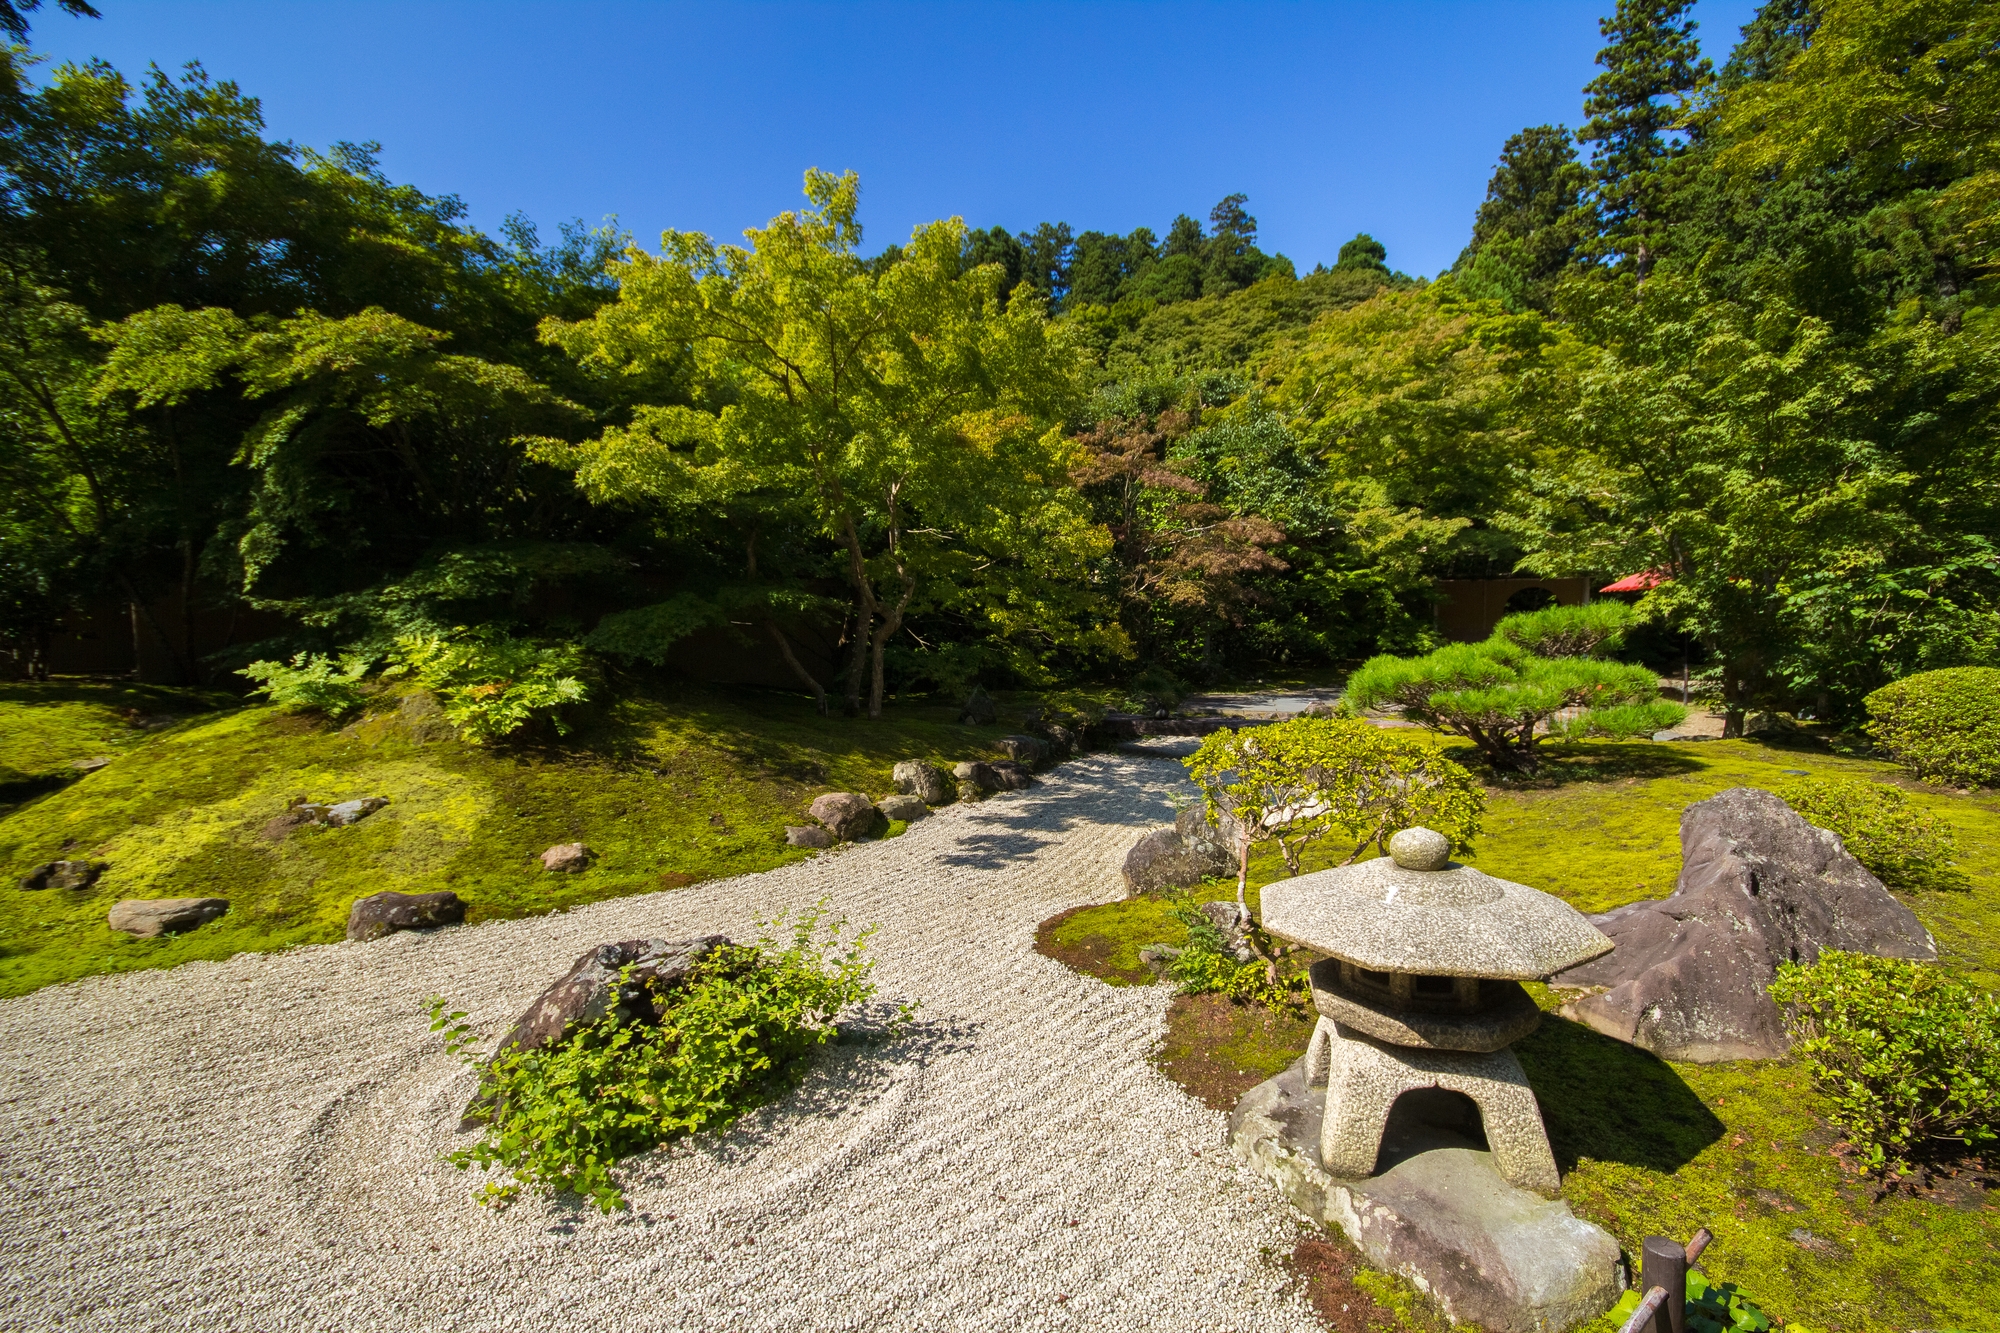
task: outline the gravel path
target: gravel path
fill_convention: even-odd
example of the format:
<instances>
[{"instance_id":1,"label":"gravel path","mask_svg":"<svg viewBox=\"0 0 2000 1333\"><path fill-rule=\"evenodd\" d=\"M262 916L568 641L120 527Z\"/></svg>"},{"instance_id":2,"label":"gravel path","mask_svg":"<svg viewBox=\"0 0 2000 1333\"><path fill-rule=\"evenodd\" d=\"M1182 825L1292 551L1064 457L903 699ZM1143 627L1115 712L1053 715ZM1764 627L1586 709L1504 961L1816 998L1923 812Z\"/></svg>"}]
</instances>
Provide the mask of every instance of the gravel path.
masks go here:
<instances>
[{"instance_id":1,"label":"gravel path","mask_svg":"<svg viewBox=\"0 0 2000 1333\"><path fill-rule=\"evenodd\" d=\"M1313 1329L1313 1321L1270 1257L1290 1252L1297 1224L1271 1188L1239 1170L1222 1143L1223 1118L1188 1098L1147 1064L1169 999L1165 988L1110 988L1033 953L1034 925L1064 907L1118 896L1118 862L1140 828L1167 820L1178 766L1128 753L1073 761L1027 792L942 812L899 837L745 878L593 905L566 914L102 978L0 1003L0 1328L396 1330L685 1329ZM854 923L876 922L881 997L923 1002L918 1023L887 1045L835 1047L799 1092L721 1134L683 1142L627 1164L631 1211L606 1218L574 1199L483 1211L468 1200L474 1178L440 1163L473 1080L428 1031L421 1002L439 991L494 1037L588 945L633 936L752 935L755 920L825 898Z\"/></svg>"}]
</instances>

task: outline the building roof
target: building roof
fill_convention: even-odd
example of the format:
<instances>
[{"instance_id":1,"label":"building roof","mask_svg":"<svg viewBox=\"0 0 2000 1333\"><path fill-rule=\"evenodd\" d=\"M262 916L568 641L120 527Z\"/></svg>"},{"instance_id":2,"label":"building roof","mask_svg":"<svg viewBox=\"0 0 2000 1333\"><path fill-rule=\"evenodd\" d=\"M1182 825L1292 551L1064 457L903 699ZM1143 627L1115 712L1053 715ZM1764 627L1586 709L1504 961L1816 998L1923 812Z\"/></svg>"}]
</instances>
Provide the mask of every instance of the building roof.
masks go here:
<instances>
[{"instance_id":1,"label":"building roof","mask_svg":"<svg viewBox=\"0 0 2000 1333\"><path fill-rule=\"evenodd\" d=\"M1604 593L1643 592L1655 587L1668 580L1668 572L1661 570L1645 570L1624 577L1600 589Z\"/></svg>"}]
</instances>

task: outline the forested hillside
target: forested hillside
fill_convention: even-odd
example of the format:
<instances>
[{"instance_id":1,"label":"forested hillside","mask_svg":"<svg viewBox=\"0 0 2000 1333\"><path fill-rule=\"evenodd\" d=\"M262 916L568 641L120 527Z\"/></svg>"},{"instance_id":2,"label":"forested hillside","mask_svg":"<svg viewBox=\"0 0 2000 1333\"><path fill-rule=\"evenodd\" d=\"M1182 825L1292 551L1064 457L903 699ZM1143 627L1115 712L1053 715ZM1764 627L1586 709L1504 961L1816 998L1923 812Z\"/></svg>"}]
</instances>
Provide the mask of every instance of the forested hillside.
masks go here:
<instances>
[{"instance_id":1,"label":"forested hillside","mask_svg":"<svg viewBox=\"0 0 2000 1333\"><path fill-rule=\"evenodd\" d=\"M251 93L192 68L176 75L39 64L14 5L0 79L0 631L30 673L80 609L120 603L168 650L177 684L220 684L256 660L334 689L386 667L519 719L548 713L705 629L769 647L823 707L877 715L890 693L1296 670L1432 646L1435 580L1511 574L1653 577L1642 604L1663 636L1690 641L1732 711L1776 706L1841 721L1872 688L1915 670L1993 662L2000 640L1995 263L2000 197L2000 15L1973 0L1769 0L1717 67L1698 47L1685 0L1619 0L1576 128L1536 125L1508 138L1459 262L1431 281L1408 278L1366 234L1310 273L1262 249L1245 196L1126 235L936 221L903 238L864 237L861 182L814 169L803 206L732 242L684 231L647 239L575 225L549 241L520 219L491 237L469 226L459 201L386 179L369 144L310 149L270 139ZM281 614L281 632L215 649L193 631L197 608ZM831 662L793 649L807 630L839 643Z\"/></svg>"}]
</instances>

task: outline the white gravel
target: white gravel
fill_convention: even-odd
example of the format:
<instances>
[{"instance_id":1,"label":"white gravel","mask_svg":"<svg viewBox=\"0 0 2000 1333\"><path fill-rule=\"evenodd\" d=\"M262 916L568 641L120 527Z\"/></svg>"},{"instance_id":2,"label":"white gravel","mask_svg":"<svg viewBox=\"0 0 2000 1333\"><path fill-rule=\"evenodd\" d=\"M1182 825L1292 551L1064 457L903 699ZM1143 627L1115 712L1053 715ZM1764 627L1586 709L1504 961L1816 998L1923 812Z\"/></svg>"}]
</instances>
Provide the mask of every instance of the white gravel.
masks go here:
<instances>
[{"instance_id":1,"label":"white gravel","mask_svg":"<svg viewBox=\"0 0 2000 1333\"><path fill-rule=\"evenodd\" d=\"M1120 753L1073 761L1025 793L944 811L900 836L755 876L593 905L566 914L89 980L0 1003L0 1328L11 1329L389 1330L504 1329L1313 1329L1314 1321L1276 1263L1298 1236L1295 1215L1223 1148L1223 1122L1148 1065L1169 997L1165 988L1110 988L1033 953L1034 925L1062 908L1118 896L1118 863L1139 830L1168 818L1178 765ZM485 1211L469 1201L475 1178L442 1163L473 1080L428 1031L422 1000L441 991L494 1037L586 947L612 939L722 932L748 938L754 921L825 897L854 923L876 923L882 997L923 1002L918 1023L889 1045L835 1047L799 1092L723 1133L684 1142L627 1163L631 1211L606 1218L574 1198Z\"/></svg>"}]
</instances>

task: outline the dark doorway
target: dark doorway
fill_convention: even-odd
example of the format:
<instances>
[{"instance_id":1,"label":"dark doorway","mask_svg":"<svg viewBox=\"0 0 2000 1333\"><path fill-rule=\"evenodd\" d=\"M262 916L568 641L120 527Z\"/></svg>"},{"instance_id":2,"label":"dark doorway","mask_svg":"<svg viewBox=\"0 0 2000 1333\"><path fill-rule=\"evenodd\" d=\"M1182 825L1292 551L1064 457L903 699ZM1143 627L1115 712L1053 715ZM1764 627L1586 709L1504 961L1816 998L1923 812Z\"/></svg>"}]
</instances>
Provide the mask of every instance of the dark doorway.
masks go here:
<instances>
[{"instance_id":1,"label":"dark doorway","mask_svg":"<svg viewBox=\"0 0 2000 1333\"><path fill-rule=\"evenodd\" d=\"M1505 603L1505 611L1509 614L1532 612L1542 610L1556 601L1556 594L1547 588L1539 587L1521 588L1508 597Z\"/></svg>"},{"instance_id":2,"label":"dark doorway","mask_svg":"<svg viewBox=\"0 0 2000 1333\"><path fill-rule=\"evenodd\" d=\"M1377 1175L1422 1152L1440 1148L1469 1148L1486 1151L1488 1146L1477 1104L1467 1095L1438 1087L1415 1089L1402 1094L1391 1108L1375 1167Z\"/></svg>"}]
</instances>

